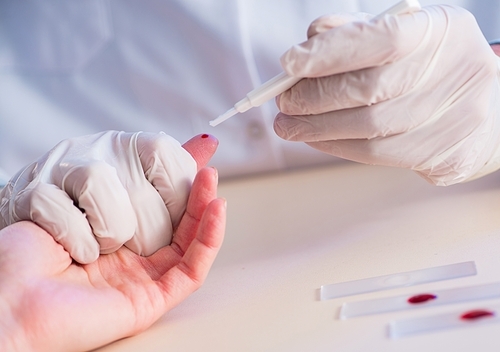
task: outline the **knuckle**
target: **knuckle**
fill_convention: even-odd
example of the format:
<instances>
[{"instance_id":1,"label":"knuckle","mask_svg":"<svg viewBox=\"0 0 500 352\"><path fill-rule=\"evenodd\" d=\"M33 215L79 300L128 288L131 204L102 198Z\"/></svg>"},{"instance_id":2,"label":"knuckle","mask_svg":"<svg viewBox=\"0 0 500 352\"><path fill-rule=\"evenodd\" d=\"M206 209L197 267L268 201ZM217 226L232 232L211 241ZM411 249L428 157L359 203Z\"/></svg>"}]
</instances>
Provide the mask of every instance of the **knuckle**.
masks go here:
<instances>
[{"instance_id":1,"label":"knuckle","mask_svg":"<svg viewBox=\"0 0 500 352\"><path fill-rule=\"evenodd\" d=\"M164 133L142 133L139 139L139 141L149 148L151 150L162 150L167 149L172 147L172 142L173 138L168 135Z\"/></svg>"}]
</instances>

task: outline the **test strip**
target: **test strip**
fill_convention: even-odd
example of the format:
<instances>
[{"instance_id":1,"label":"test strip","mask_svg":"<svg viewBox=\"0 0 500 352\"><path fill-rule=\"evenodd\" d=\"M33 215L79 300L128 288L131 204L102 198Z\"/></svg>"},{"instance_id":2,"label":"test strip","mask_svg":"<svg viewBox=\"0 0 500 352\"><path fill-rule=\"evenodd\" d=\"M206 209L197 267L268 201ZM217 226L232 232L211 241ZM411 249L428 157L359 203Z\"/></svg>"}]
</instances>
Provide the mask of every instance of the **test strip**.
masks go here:
<instances>
[{"instance_id":1,"label":"test strip","mask_svg":"<svg viewBox=\"0 0 500 352\"><path fill-rule=\"evenodd\" d=\"M430 268L376 277L333 284L325 285L321 286L320 291L320 299L324 300L365 293L390 289L394 288L411 286L420 284L476 275L477 273L476 267L474 261L465 262Z\"/></svg>"},{"instance_id":2,"label":"test strip","mask_svg":"<svg viewBox=\"0 0 500 352\"><path fill-rule=\"evenodd\" d=\"M394 311L415 309L478 300L491 299L500 297L500 282L488 284L442 290L421 292L416 294L395 296L391 297L353 302L343 303L340 311L339 318L343 320L355 317L385 313Z\"/></svg>"},{"instance_id":3,"label":"test strip","mask_svg":"<svg viewBox=\"0 0 500 352\"><path fill-rule=\"evenodd\" d=\"M389 327L389 337L396 339L412 335L435 331L444 329L465 327L478 326L500 322L500 306L493 306L491 307L481 307L474 309L465 310L439 315L403 320L398 320L390 322Z\"/></svg>"}]
</instances>

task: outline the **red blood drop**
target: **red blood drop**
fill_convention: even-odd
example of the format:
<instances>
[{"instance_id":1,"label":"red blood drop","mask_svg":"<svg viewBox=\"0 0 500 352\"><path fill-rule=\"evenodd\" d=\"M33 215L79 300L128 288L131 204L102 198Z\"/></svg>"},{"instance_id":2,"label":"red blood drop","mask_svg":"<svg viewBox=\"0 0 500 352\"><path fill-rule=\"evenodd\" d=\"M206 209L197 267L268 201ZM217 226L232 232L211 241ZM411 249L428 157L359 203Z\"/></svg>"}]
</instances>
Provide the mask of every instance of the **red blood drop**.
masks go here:
<instances>
[{"instance_id":1,"label":"red blood drop","mask_svg":"<svg viewBox=\"0 0 500 352\"><path fill-rule=\"evenodd\" d=\"M203 138L207 138L210 136L208 134L204 134L200 137Z\"/></svg>"},{"instance_id":2,"label":"red blood drop","mask_svg":"<svg viewBox=\"0 0 500 352\"><path fill-rule=\"evenodd\" d=\"M473 310L462 314L460 318L464 320L473 320L485 317L491 317L495 315L494 312L489 311L485 310Z\"/></svg>"},{"instance_id":3,"label":"red blood drop","mask_svg":"<svg viewBox=\"0 0 500 352\"><path fill-rule=\"evenodd\" d=\"M408 297L408 302L412 304L417 304L426 302L437 298L437 296L432 294L420 294L418 295L413 296L409 298Z\"/></svg>"}]
</instances>

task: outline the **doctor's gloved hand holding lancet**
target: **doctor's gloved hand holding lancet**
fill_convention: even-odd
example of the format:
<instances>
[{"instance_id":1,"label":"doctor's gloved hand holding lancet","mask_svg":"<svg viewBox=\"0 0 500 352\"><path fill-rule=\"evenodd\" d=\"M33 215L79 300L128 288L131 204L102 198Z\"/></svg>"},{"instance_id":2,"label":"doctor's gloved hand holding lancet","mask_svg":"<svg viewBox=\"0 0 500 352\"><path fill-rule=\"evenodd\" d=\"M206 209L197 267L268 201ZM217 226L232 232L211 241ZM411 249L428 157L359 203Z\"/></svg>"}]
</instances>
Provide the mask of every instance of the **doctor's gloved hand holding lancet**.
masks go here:
<instances>
[{"instance_id":1,"label":"doctor's gloved hand holding lancet","mask_svg":"<svg viewBox=\"0 0 500 352\"><path fill-rule=\"evenodd\" d=\"M312 23L308 32L309 40L292 48L284 54L281 61L288 75L306 77L276 99L281 112L275 119L274 128L279 137L292 141L303 141L312 147L329 154L363 163L410 168L433 184L446 185L467 181L500 169L500 61L484 38L473 16L464 9L442 5L429 7L409 15L387 17L374 21L366 21L364 14L339 16L335 15L323 17Z\"/></svg>"}]
</instances>

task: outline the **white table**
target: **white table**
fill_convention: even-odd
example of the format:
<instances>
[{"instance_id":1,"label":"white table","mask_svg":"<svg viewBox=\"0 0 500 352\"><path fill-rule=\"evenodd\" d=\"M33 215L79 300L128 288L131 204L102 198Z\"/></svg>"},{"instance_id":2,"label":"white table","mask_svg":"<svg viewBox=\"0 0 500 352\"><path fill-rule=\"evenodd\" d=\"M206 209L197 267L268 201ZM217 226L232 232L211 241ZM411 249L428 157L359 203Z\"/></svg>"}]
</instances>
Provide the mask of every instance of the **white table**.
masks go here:
<instances>
[{"instance_id":1,"label":"white table","mask_svg":"<svg viewBox=\"0 0 500 352\"><path fill-rule=\"evenodd\" d=\"M387 337L387 325L390 320L428 315L470 308L486 304L500 304L500 299L362 317L338 321L338 310L342 302L500 281L500 172L468 184L444 188L431 186L410 171L359 165L346 162L329 167L222 182L219 194L228 199L228 226L224 245L204 286L141 335L119 341L100 350L105 351L321 351L500 351L500 324L443 331L394 340ZM324 301L320 301L318 293L321 285L467 261L476 261L478 275L469 277Z\"/></svg>"}]
</instances>

